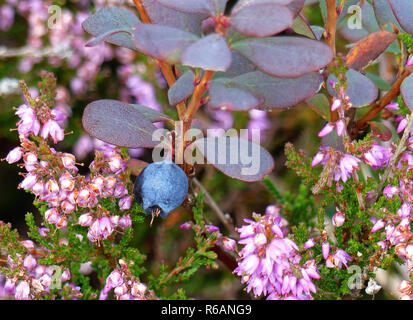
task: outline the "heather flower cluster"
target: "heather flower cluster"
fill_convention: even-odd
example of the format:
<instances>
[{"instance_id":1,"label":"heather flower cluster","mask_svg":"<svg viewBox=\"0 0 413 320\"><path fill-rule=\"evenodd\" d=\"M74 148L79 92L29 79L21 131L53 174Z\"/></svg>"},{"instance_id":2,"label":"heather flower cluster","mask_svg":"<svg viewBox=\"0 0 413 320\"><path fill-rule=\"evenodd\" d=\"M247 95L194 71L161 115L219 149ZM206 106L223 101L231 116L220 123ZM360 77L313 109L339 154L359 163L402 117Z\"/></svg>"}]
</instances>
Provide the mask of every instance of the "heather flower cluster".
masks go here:
<instances>
[{"instance_id":1,"label":"heather flower cluster","mask_svg":"<svg viewBox=\"0 0 413 320\"><path fill-rule=\"evenodd\" d=\"M126 262L121 259L118 263L120 265L116 269L111 272L107 278L105 285L99 297L100 300L106 300L110 292L113 290L113 294L117 300L152 300L157 298L148 290L146 285L142 283L132 275Z\"/></svg>"},{"instance_id":2,"label":"heather flower cluster","mask_svg":"<svg viewBox=\"0 0 413 320\"><path fill-rule=\"evenodd\" d=\"M288 231L286 227L286 221L281 218L279 208L273 206L268 207L264 216L254 214L254 220L244 219L247 224L237 229L240 235L239 244L245 246L239 253L239 259L238 266L233 272L241 277L241 281L247 285L246 290L253 292L255 296L265 295L269 299L312 299L311 294L316 292L316 287L313 280L320 279L315 260L309 260L303 263L298 247L295 242L288 237Z\"/></svg>"},{"instance_id":3,"label":"heather flower cluster","mask_svg":"<svg viewBox=\"0 0 413 320\"><path fill-rule=\"evenodd\" d=\"M9 269L9 276L0 275L0 298L4 298L13 297L17 300L32 300L44 296L48 296L52 299L56 294L61 295L64 291L66 299L78 299L83 297L79 286L72 282L70 282L71 276L69 269L56 269L56 266L49 266L40 264L35 256L40 254L35 247L34 243L28 239L20 242L28 252L24 255L18 253L15 257L7 256L7 265Z\"/></svg>"}]
</instances>

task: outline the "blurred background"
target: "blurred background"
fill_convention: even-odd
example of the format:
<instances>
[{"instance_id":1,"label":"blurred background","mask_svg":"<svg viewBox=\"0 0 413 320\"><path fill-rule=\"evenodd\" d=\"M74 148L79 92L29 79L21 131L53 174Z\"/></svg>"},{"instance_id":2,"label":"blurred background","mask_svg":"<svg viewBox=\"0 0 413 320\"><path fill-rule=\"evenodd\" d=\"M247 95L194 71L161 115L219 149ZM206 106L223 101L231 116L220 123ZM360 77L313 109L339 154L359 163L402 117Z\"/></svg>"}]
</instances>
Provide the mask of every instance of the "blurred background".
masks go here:
<instances>
[{"instance_id":1,"label":"blurred background","mask_svg":"<svg viewBox=\"0 0 413 320\"><path fill-rule=\"evenodd\" d=\"M54 73L58 83L56 104L67 117L65 132L74 132L55 148L72 153L86 165L80 168L86 174L95 147L100 143L87 135L81 127L81 117L84 107L93 100L104 99L115 99L144 105L164 112L176 119L176 110L167 104L167 90L166 83L156 64L139 53L123 48L103 44L90 48L83 46L90 37L82 30L81 22L103 5L121 5L136 11L131 1L123 0L64 0L58 1L36 0L0 0L0 158L5 158L9 150L18 144L17 131L9 131L18 122L13 109L24 103L17 81L23 80L28 84L33 95L37 95L37 84L40 72L46 70ZM201 120L203 129L210 128L262 129L261 143L273 155L276 165L270 177L282 192L298 193L300 182L294 172L285 167L284 144L291 141L297 149L303 149L310 157L319 149L318 133L325 121L304 102L289 110L268 112L255 110L248 112L209 111L205 108L200 109L196 118ZM196 175L224 213L229 214L235 226L240 226L244 218L250 217L253 212L264 213L266 207L275 202L262 183L249 184L231 179L218 172L211 166L206 166ZM146 224L138 225L134 243L147 257L146 267L154 274L161 263L174 264L180 255L191 245L192 233L180 230L178 225L190 219L184 211L177 210L164 221L158 221L149 229ZM0 161L0 220L11 222L24 238L26 234L24 215L28 212L36 212L32 204L33 196L16 188L21 180L18 167ZM207 299L234 299L251 298L243 290L240 282L223 266L215 270L201 270L184 288L189 296ZM367 19L362 30L349 30L343 25L338 37L338 51L344 54L349 50L348 44L359 39L379 26ZM368 68L369 73L380 76L389 82L380 81L380 89L386 90L395 75L391 56L385 54L379 63ZM323 27L323 13L317 1L307 1L301 16L312 25ZM131 157L151 162L151 153L142 149L129 150ZM210 223L220 226L216 216L206 207L206 216ZM360 1L364 13L372 12L371 5L366 1ZM237 1L231 0L227 10Z\"/></svg>"}]
</instances>

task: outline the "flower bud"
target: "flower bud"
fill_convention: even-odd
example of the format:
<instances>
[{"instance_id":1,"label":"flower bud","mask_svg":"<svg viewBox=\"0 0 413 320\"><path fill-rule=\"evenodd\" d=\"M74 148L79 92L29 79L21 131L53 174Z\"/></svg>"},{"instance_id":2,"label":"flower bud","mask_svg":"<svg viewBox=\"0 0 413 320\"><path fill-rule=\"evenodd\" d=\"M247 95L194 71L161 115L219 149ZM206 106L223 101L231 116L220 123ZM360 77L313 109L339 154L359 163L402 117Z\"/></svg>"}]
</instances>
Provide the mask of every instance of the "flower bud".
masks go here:
<instances>
[{"instance_id":1,"label":"flower bud","mask_svg":"<svg viewBox=\"0 0 413 320\"><path fill-rule=\"evenodd\" d=\"M91 225L93 221L93 216L89 213L85 213L87 214L83 214L79 217L78 222L81 226L86 227L92 226Z\"/></svg>"},{"instance_id":2,"label":"flower bud","mask_svg":"<svg viewBox=\"0 0 413 320\"><path fill-rule=\"evenodd\" d=\"M29 283L26 281L21 281L17 286L15 290L15 299L18 300L27 300L29 299L30 289Z\"/></svg>"},{"instance_id":3,"label":"flower bud","mask_svg":"<svg viewBox=\"0 0 413 320\"><path fill-rule=\"evenodd\" d=\"M34 268L35 268L37 264L37 260L31 255L28 255L24 260L24 264L23 262L24 267L30 271Z\"/></svg>"},{"instance_id":4,"label":"flower bud","mask_svg":"<svg viewBox=\"0 0 413 320\"><path fill-rule=\"evenodd\" d=\"M131 196L127 196L122 198L119 200L119 207L120 211L124 211L130 209L132 204L132 198Z\"/></svg>"},{"instance_id":5,"label":"flower bud","mask_svg":"<svg viewBox=\"0 0 413 320\"><path fill-rule=\"evenodd\" d=\"M231 252L236 250L237 248L237 246L236 241L227 237L222 237L221 240L222 246L225 251Z\"/></svg>"},{"instance_id":6,"label":"flower bud","mask_svg":"<svg viewBox=\"0 0 413 320\"><path fill-rule=\"evenodd\" d=\"M130 227L131 227L132 223L131 217L129 214L124 216L119 220L119 227L123 229L124 230Z\"/></svg>"},{"instance_id":7,"label":"flower bud","mask_svg":"<svg viewBox=\"0 0 413 320\"><path fill-rule=\"evenodd\" d=\"M6 158L6 161L10 164L17 162L22 158L23 154L22 148L20 147L15 147L15 148L11 150L8 154Z\"/></svg>"},{"instance_id":8,"label":"flower bud","mask_svg":"<svg viewBox=\"0 0 413 320\"><path fill-rule=\"evenodd\" d=\"M332 219L333 225L336 227L340 227L344 224L345 220L345 214L339 211L335 213Z\"/></svg>"},{"instance_id":9,"label":"flower bud","mask_svg":"<svg viewBox=\"0 0 413 320\"><path fill-rule=\"evenodd\" d=\"M75 156L69 153L64 153L61 158L63 166L68 169L72 168L75 165L76 161Z\"/></svg>"}]
</instances>

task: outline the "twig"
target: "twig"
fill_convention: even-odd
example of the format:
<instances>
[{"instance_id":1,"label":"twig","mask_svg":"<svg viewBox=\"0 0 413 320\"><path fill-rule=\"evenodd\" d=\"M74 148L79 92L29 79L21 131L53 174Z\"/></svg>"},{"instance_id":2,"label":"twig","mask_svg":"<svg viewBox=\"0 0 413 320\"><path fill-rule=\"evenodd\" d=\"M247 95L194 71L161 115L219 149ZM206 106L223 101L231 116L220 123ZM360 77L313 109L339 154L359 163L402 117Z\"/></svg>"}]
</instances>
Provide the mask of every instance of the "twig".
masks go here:
<instances>
[{"instance_id":1,"label":"twig","mask_svg":"<svg viewBox=\"0 0 413 320\"><path fill-rule=\"evenodd\" d=\"M171 87L176 81L176 79L172 69L171 65L164 61L159 61L159 64L161 71L165 78L167 82L169 87ZM150 18L149 18L143 5L142 4L141 0L134 0L134 3L136 7L139 12L142 22L146 24L150 24L151 22ZM182 120L186 111L186 107L184 102L182 102L176 105L179 117Z\"/></svg>"},{"instance_id":2,"label":"twig","mask_svg":"<svg viewBox=\"0 0 413 320\"><path fill-rule=\"evenodd\" d=\"M212 197L206 189L200 182L198 179L194 178L192 180L199 189L201 189L205 197L205 199L208 204L211 208L216 214L219 219L231 235L235 233L234 226L227 221L229 220L226 219L224 214L216 203L213 199Z\"/></svg>"},{"instance_id":3,"label":"twig","mask_svg":"<svg viewBox=\"0 0 413 320\"><path fill-rule=\"evenodd\" d=\"M356 128L359 132L360 131L364 130L368 122L374 119L378 113L388 105L393 99L399 95L400 91L400 87L402 83L413 71L413 65L403 72L401 76L396 81L388 92L377 102L375 106L368 111L364 116L357 121Z\"/></svg>"},{"instance_id":4,"label":"twig","mask_svg":"<svg viewBox=\"0 0 413 320\"><path fill-rule=\"evenodd\" d=\"M326 0L327 6L327 12L326 35L326 41L333 53L333 57L337 56L336 55L336 46L335 42L336 32L337 19L338 17L336 5L336 0ZM338 120L338 111L330 111L330 119L332 123ZM331 68L334 63L334 58L328 67Z\"/></svg>"},{"instance_id":5,"label":"twig","mask_svg":"<svg viewBox=\"0 0 413 320\"><path fill-rule=\"evenodd\" d=\"M184 117L184 121L189 121L201 105L201 99L204 92L209 81L213 78L215 72L211 71L206 71L200 82L196 87L195 89L190 103Z\"/></svg>"},{"instance_id":6,"label":"twig","mask_svg":"<svg viewBox=\"0 0 413 320\"><path fill-rule=\"evenodd\" d=\"M409 115L409 119L407 127L405 129L404 133L396 150L389 163L385 172L380 181L380 183L376 193L371 203L375 203L380 195L387 180L400 155L406 148L406 142L408 139L410 135L410 131L412 127L413 123L413 113Z\"/></svg>"}]
</instances>

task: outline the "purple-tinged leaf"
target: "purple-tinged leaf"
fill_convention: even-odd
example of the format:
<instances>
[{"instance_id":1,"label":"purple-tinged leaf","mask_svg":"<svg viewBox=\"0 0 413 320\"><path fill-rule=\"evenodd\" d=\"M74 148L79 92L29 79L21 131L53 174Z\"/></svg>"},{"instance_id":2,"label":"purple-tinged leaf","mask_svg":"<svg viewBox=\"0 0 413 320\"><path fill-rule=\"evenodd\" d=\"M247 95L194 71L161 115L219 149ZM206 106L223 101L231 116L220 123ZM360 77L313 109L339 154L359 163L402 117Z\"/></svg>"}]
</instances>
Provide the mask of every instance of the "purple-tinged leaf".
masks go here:
<instances>
[{"instance_id":1,"label":"purple-tinged leaf","mask_svg":"<svg viewBox=\"0 0 413 320\"><path fill-rule=\"evenodd\" d=\"M140 105L136 104L129 104L136 109L146 118L151 122L153 123L158 122L171 122L172 120L171 118L164 114L158 111L145 106Z\"/></svg>"},{"instance_id":2,"label":"purple-tinged leaf","mask_svg":"<svg viewBox=\"0 0 413 320\"><path fill-rule=\"evenodd\" d=\"M395 16L394 15L388 0L373 0L373 5L376 18L380 26L384 26L388 24L395 24L399 30L403 30L402 29Z\"/></svg>"},{"instance_id":3,"label":"purple-tinged leaf","mask_svg":"<svg viewBox=\"0 0 413 320\"><path fill-rule=\"evenodd\" d=\"M201 28L202 22L206 17L206 16L190 14L181 12L162 5L156 0L142 0L142 3L150 19L153 24L158 24L175 28L183 30L200 36L202 32Z\"/></svg>"},{"instance_id":4,"label":"purple-tinged leaf","mask_svg":"<svg viewBox=\"0 0 413 320\"><path fill-rule=\"evenodd\" d=\"M413 1L411 0L388 0L394 14L400 24L405 31L411 34L413 34Z\"/></svg>"},{"instance_id":5,"label":"purple-tinged leaf","mask_svg":"<svg viewBox=\"0 0 413 320\"><path fill-rule=\"evenodd\" d=\"M193 72L192 71L188 71L182 75L168 91L168 96L169 104L172 105L176 105L181 102L188 98L192 93L193 92L195 87L194 82L195 77Z\"/></svg>"},{"instance_id":6,"label":"purple-tinged leaf","mask_svg":"<svg viewBox=\"0 0 413 320\"><path fill-rule=\"evenodd\" d=\"M224 12L226 4L228 0L157 0L161 4L170 8L183 12L195 14L208 14L214 16L220 13Z\"/></svg>"},{"instance_id":7,"label":"purple-tinged leaf","mask_svg":"<svg viewBox=\"0 0 413 320\"><path fill-rule=\"evenodd\" d=\"M131 49L136 50L135 46L131 38L131 34L133 29L133 26L140 22L137 16L132 12L126 9L118 7L104 7L94 14L83 21L82 26L84 30L97 38L95 41L89 41L90 46L98 44L102 41L105 41L113 44Z\"/></svg>"},{"instance_id":8,"label":"purple-tinged leaf","mask_svg":"<svg viewBox=\"0 0 413 320\"><path fill-rule=\"evenodd\" d=\"M359 4L360 0L353 0L348 2L344 5L342 13L338 20L338 24L343 26L340 30L341 35L348 41L355 42L363 38L369 34L373 32L380 31L380 28L377 22L372 5L368 1L364 1L360 6ZM349 12L350 5L357 5L354 10ZM358 21L362 22L361 29L359 28ZM356 15L358 11L361 15Z\"/></svg>"},{"instance_id":9,"label":"purple-tinged leaf","mask_svg":"<svg viewBox=\"0 0 413 320\"><path fill-rule=\"evenodd\" d=\"M386 31L379 31L370 34L356 43L349 52L346 57L346 63L349 68L356 70L360 70L366 66L372 61L379 57L381 53L385 51L389 45L395 41L397 37L394 33Z\"/></svg>"},{"instance_id":10,"label":"purple-tinged leaf","mask_svg":"<svg viewBox=\"0 0 413 320\"><path fill-rule=\"evenodd\" d=\"M236 83L253 93L260 101L260 109L273 109L271 108L284 109L294 106L317 93L319 90L323 81L323 76L316 72L307 74L301 77L292 79L280 78L271 77L261 72L257 71L242 75L232 79L232 82Z\"/></svg>"},{"instance_id":11,"label":"purple-tinged leaf","mask_svg":"<svg viewBox=\"0 0 413 320\"><path fill-rule=\"evenodd\" d=\"M157 143L152 140L152 134L157 128L136 108L128 104L114 100L98 100L87 105L83 113L82 122L85 131L91 135L101 140L114 145L130 148L137 148L142 147L151 148L155 147Z\"/></svg>"},{"instance_id":12,"label":"purple-tinged leaf","mask_svg":"<svg viewBox=\"0 0 413 320\"><path fill-rule=\"evenodd\" d=\"M345 93L349 98L351 104L355 107L362 107L367 105L373 102L377 99L378 95L378 89L374 83L368 78L362 74L354 70L351 69L346 72L346 77L348 85ZM337 83L337 79L334 75L330 75L327 80L327 89L330 95L337 97L337 92L333 89L329 83L332 81Z\"/></svg>"},{"instance_id":13,"label":"purple-tinged leaf","mask_svg":"<svg viewBox=\"0 0 413 320\"><path fill-rule=\"evenodd\" d=\"M293 15L291 11L285 6L272 3L261 3L247 6L238 11L231 17L230 22L235 29L242 34L254 37L267 37L281 32L292 25Z\"/></svg>"},{"instance_id":14,"label":"purple-tinged leaf","mask_svg":"<svg viewBox=\"0 0 413 320\"><path fill-rule=\"evenodd\" d=\"M143 53L159 60L166 61L169 63L174 64L179 63L182 51L191 44L198 40L198 37L190 33L174 28L159 25L138 23L133 30L133 40L135 43L137 49Z\"/></svg>"},{"instance_id":15,"label":"purple-tinged leaf","mask_svg":"<svg viewBox=\"0 0 413 320\"><path fill-rule=\"evenodd\" d=\"M309 106L325 120L330 122L330 104L328 99L323 93L319 93L307 99L306 102Z\"/></svg>"},{"instance_id":16,"label":"purple-tinged leaf","mask_svg":"<svg viewBox=\"0 0 413 320\"><path fill-rule=\"evenodd\" d=\"M247 140L240 139L236 137L227 137L197 139L193 144L207 160L211 164L226 175L239 180L250 182L260 181L274 169L274 161L270 154L258 144Z\"/></svg>"},{"instance_id":17,"label":"purple-tinged leaf","mask_svg":"<svg viewBox=\"0 0 413 320\"><path fill-rule=\"evenodd\" d=\"M259 99L252 94L249 90L247 90L238 84L233 82L229 79L219 79L210 82L210 87L209 91L210 99L208 105L209 108L216 110L218 109L230 111L246 111L257 107L260 103Z\"/></svg>"},{"instance_id":18,"label":"purple-tinged leaf","mask_svg":"<svg viewBox=\"0 0 413 320\"><path fill-rule=\"evenodd\" d=\"M401 92L403 100L407 107L412 111L413 111L413 74L412 74L406 78L402 83L401 88Z\"/></svg>"},{"instance_id":19,"label":"purple-tinged leaf","mask_svg":"<svg viewBox=\"0 0 413 320\"><path fill-rule=\"evenodd\" d=\"M234 14L244 8L248 6L257 4L266 3L271 3L283 5L288 5L294 0L239 0L235 5L232 10L232 14Z\"/></svg>"},{"instance_id":20,"label":"purple-tinged leaf","mask_svg":"<svg viewBox=\"0 0 413 320\"><path fill-rule=\"evenodd\" d=\"M305 0L292 0L291 3L288 4L288 8L290 9L293 14L293 17L297 17L303 8L305 4Z\"/></svg>"},{"instance_id":21,"label":"purple-tinged leaf","mask_svg":"<svg viewBox=\"0 0 413 320\"><path fill-rule=\"evenodd\" d=\"M195 68L201 68L205 70L218 71L225 71L231 66L231 52L224 37L214 33L207 36L190 45L182 52L181 59L181 64Z\"/></svg>"},{"instance_id":22,"label":"purple-tinged leaf","mask_svg":"<svg viewBox=\"0 0 413 320\"><path fill-rule=\"evenodd\" d=\"M102 34L88 41L85 45L87 47L92 47L100 44L101 42L106 41L111 37L112 37L117 34L124 33L130 36L131 34L128 30L120 29L115 29L117 30L112 30Z\"/></svg>"},{"instance_id":23,"label":"purple-tinged leaf","mask_svg":"<svg viewBox=\"0 0 413 320\"><path fill-rule=\"evenodd\" d=\"M343 138L338 136L336 130L334 130L329 134L321 139L321 146L325 147L329 147L342 152L346 153L346 149L343 143Z\"/></svg>"},{"instance_id":24,"label":"purple-tinged leaf","mask_svg":"<svg viewBox=\"0 0 413 320\"><path fill-rule=\"evenodd\" d=\"M232 51L232 59L230 67L224 72L226 73L218 73L217 72L216 77L221 76L223 76L231 78L238 76L245 73L251 72L256 70L256 67L247 59L235 51Z\"/></svg>"},{"instance_id":25,"label":"purple-tinged leaf","mask_svg":"<svg viewBox=\"0 0 413 320\"><path fill-rule=\"evenodd\" d=\"M319 41L304 38L287 36L285 37L280 37L260 39L251 39L239 41L233 44L232 47L247 58L258 67L261 71L273 76L284 78L295 78L311 72L316 71L326 66L333 58L333 53L329 46Z\"/></svg>"},{"instance_id":26,"label":"purple-tinged leaf","mask_svg":"<svg viewBox=\"0 0 413 320\"><path fill-rule=\"evenodd\" d=\"M325 31L326 30L322 27L315 25L311 25L311 28L316 37L317 40L321 40L322 37Z\"/></svg>"},{"instance_id":27,"label":"purple-tinged leaf","mask_svg":"<svg viewBox=\"0 0 413 320\"><path fill-rule=\"evenodd\" d=\"M370 121L370 125L372 132L376 139L383 141L389 141L392 137L392 133L391 129L387 127L387 126L380 122L375 121L372 121L371 123Z\"/></svg>"}]
</instances>

